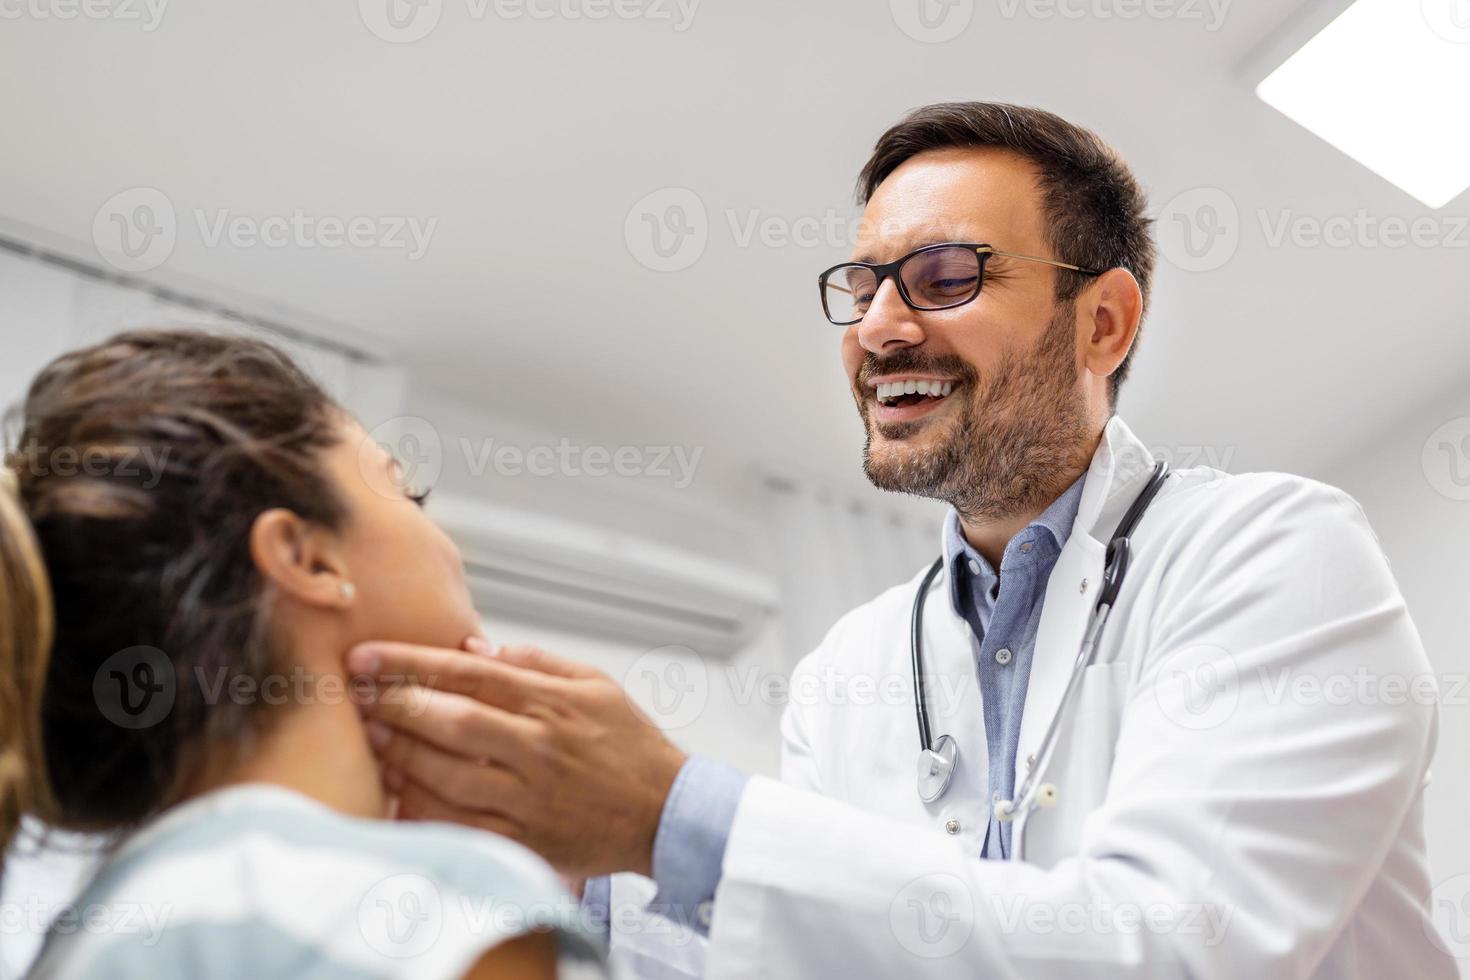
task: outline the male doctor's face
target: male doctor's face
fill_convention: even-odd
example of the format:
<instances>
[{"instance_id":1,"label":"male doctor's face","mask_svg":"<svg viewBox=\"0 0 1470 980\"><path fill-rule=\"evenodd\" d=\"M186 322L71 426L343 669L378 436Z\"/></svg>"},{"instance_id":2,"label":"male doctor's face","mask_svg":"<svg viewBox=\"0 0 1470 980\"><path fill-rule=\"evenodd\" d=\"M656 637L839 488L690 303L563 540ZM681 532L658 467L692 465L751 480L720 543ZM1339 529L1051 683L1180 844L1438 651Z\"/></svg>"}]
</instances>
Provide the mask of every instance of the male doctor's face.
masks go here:
<instances>
[{"instance_id":1,"label":"male doctor's face","mask_svg":"<svg viewBox=\"0 0 1470 980\"><path fill-rule=\"evenodd\" d=\"M1087 466L1091 452L1074 302L1057 302L1054 293L1058 268L992 255L986 263L981 294L969 304L948 310L920 312L907 308L891 278L880 286L861 322L847 328L842 347L843 359L866 430L865 472L878 488L910 493L951 502L966 520L998 520L1044 506L1066 489L1067 476ZM925 152L906 161L879 185L865 209L852 259L887 263L929 243L984 242L1004 251L1062 260L1044 239L1041 198L1032 164L1014 154L996 150L957 149ZM887 404L877 401L876 384L907 378L953 383L948 396L908 395Z\"/></svg>"}]
</instances>

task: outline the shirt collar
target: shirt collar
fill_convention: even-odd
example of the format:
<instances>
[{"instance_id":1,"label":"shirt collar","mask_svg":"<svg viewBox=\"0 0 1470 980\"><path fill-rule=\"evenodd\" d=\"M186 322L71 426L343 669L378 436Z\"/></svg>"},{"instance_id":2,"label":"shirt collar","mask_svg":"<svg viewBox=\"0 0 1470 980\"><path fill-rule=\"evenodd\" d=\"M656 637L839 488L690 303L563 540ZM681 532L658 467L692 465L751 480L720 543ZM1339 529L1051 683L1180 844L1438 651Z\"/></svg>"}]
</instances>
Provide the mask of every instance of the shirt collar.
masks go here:
<instances>
[{"instance_id":1,"label":"shirt collar","mask_svg":"<svg viewBox=\"0 0 1470 980\"><path fill-rule=\"evenodd\" d=\"M975 562L982 594L988 594L997 579L997 574L988 561L965 539L957 511L951 507L946 517L943 538L943 550L952 604L957 614L963 616L962 600L966 592L961 571L964 562ZM1002 568L1009 567L1017 540L1044 530L1053 540L1058 551L1064 546L1072 531L1078 512L1086 476L1085 471L1075 482L1008 543L1002 558Z\"/></svg>"}]
</instances>

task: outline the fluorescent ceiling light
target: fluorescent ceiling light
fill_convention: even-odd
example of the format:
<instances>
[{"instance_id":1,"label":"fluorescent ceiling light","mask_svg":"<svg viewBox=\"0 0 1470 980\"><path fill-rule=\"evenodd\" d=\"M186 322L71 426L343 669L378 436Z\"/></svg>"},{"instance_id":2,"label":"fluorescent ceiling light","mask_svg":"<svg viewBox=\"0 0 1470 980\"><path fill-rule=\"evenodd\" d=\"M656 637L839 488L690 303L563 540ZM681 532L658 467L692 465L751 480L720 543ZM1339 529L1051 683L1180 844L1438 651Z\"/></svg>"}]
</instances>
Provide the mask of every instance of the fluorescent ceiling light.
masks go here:
<instances>
[{"instance_id":1,"label":"fluorescent ceiling light","mask_svg":"<svg viewBox=\"0 0 1470 980\"><path fill-rule=\"evenodd\" d=\"M1263 80L1255 91L1266 103L1432 208L1442 207L1470 186L1470 0L1357 0Z\"/></svg>"}]
</instances>

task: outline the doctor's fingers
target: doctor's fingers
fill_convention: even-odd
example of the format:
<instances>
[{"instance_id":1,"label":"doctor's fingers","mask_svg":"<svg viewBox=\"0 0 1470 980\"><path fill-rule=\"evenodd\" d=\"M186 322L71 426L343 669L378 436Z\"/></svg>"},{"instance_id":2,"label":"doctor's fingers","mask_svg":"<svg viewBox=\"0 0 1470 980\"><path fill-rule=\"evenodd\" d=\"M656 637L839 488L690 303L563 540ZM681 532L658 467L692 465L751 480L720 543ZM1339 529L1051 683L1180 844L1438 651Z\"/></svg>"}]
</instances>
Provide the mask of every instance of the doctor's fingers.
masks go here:
<instances>
[{"instance_id":1,"label":"doctor's fingers","mask_svg":"<svg viewBox=\"0 0 1470 980\"><path fill-rule=\"evenodd\" d=\"M480 811L501 811L512 817L523 816L517 803L525 798L525 783L515 772L495 763L471 759L450 753L411 735L396 731L377 722L369 722L369 734L385 771L385 781L394 792L403 788L400 781L406 779L425 787L432 787L435 795L447 802L463 808Z\"/></svg>"},{"instance_id":2,"label":"doctor's fingers","mask_svg":"<svg viewBox=\"0 0 1470 980\"><path fill-rule=\"evenodd\" d=\"M589 678L599 676L602 672L588 665L561 657L539 647L522 645L494 645L480 637L471 637L465 641L465 650L484 656L492 657L516 667L567 678Z\"/></svg>"},{"instance_id":3,"label":"doctor's fingers","mask_svg":"<svg viewBox=\"0 0 1470 980\"><path fill-rule=\"evenodd\" d=\"M464 651L390 642L370 642L355 647L348 653L347 668L356 675L375 678L379 692L389 692L406 685L438 689L469 697L481 702L522 714L529 706L554 697L556 690L567 680L535 670L524 669L494 657L473 655Z\"/></svg>"},{"instance_id":4,"label":"doctor's fingers","mask_svg":"<svg viewBox=\"0 0 1470 980\"><path fill-rule=\"evenodd\" d=\"M409 778L397 790L398 806L397 819L403 820L448 822L489 831L522 843L525 835L525 827L513 818L501 813L463 807L444 799L432 790Z\"/></svg>"},{"instance_id":5,"label":"doctor's fingers","mask_svg":"<svg viewBox=\"0 0 1470 980\"><path fill-rule=\"evenodd\" d=\"M459 694L409 685L398 697L384 698L361 706L366 716L402 733L431 744L447 753L478 761L490 761L520 770L533 759L542 736L541 723Z\"/></svg>"}]
</instances>

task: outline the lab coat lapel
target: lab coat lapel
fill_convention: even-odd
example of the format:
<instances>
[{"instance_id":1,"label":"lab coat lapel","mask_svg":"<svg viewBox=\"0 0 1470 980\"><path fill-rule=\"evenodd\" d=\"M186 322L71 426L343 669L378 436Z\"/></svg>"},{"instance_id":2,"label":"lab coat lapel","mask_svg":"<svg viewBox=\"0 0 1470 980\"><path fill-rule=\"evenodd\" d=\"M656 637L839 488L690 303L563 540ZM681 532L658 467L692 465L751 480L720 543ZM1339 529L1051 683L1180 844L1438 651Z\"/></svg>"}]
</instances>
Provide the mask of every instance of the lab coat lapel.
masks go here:
<instances>
[{"instance_id":1,"label":"lab coat lapel","mask_svg":"<svg viewBox=\"0 0 1470 980\"><path fill-rule=\"evenodd\" d=\"M1122 498L1136 486L1138 476L1152 466L1152 454L1115 415L1109 422L1088 470L1073 528L1048 581L1027 690L1016 760L1016 787L1024 779L1027 757L1035 753L1060 701L1074 666L1089 616L1094 606L1104 570L1107 539L1130 501Z\"/></svg>"}]
</instances>

